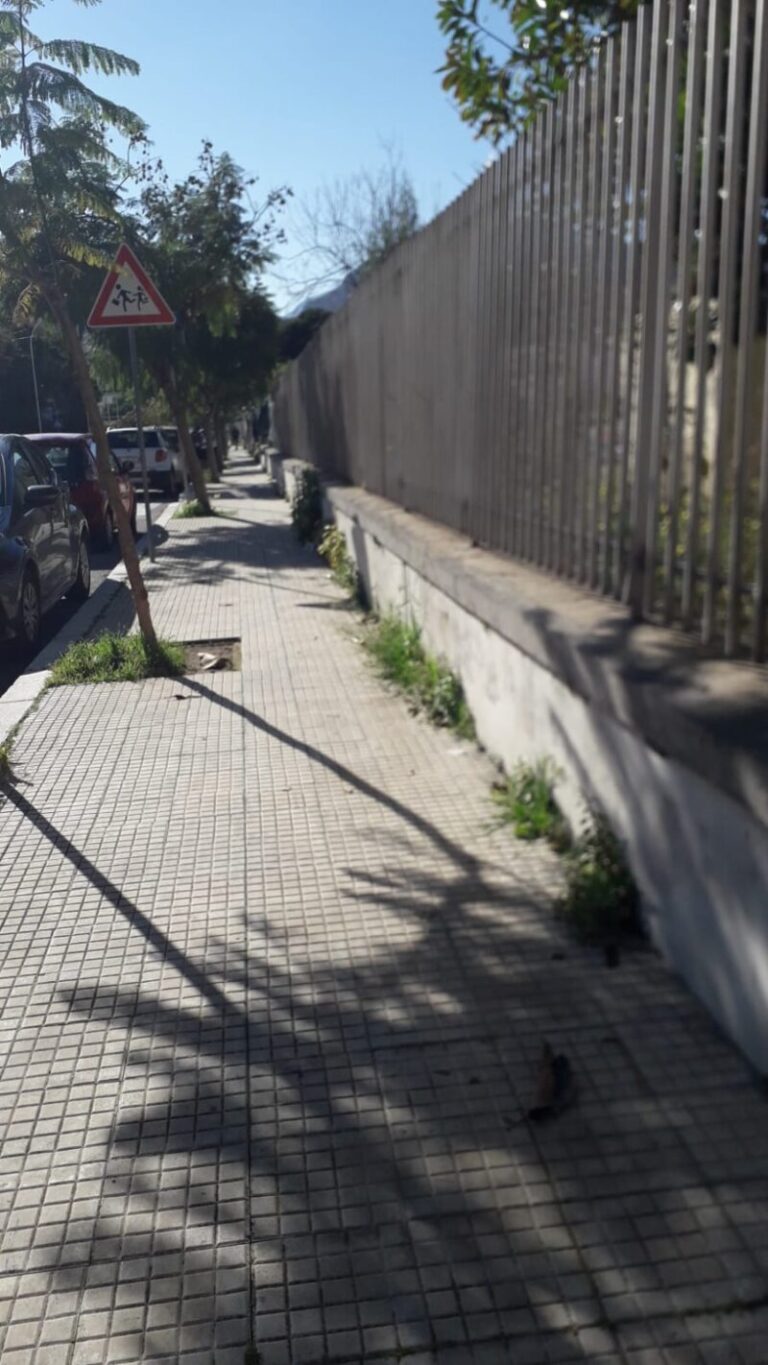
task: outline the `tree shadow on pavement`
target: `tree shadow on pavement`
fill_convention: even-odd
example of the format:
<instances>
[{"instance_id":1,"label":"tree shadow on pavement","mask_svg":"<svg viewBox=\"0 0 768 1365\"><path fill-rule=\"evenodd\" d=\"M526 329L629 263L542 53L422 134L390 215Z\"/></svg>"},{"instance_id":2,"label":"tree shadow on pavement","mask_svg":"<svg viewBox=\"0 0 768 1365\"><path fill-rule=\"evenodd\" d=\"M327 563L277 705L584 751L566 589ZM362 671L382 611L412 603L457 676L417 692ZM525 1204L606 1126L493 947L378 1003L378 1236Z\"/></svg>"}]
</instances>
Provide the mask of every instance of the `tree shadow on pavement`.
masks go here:
<instances>
[{"instance_id":1,"label":"tree shadow on pavement","mask_svg":"<svg viewBox=\"0 0 768 1365\"><path fill-rule=\"evenodd\" d=\"M58 992L73 1014L102 1017L127 1035L126 1086L136 1076L136 1101L121 1104L110 1133L117 1180L143 1216L162 1205L157 1183L140 1166L158 1157L181 1172L183 1217L153 1244L159 1257L182 1250L190 1208L216 1244L250 1245L253 1261L252 1314L263 1361L387 1360L426 1349L441 1365L472 1361L618 1360L632 1345L662 1349L688 1340L688 1322L760 1297L765 1271L716 1195L723 1177L717 1148L697 1146L702 1069L731 1055L714 1037L698 1068L688 1049L689 1085L665 1062L702 1016L661 969L644 958L608 975L549 922L540 883L508 872L503 831L482 859L466 851L431 820L331 756L191 677L178 684L294 751L370 803L370 835L390 850L379 872L350 863L340 871L342 898L365 907L363 953L345 941L314 937L308 924L249 914L245 947L213 934L206 941L204 966L182 950L18 791L7 798L192 989L173 1001L153 993L149 972L132 985L84 985ZM579 1080L579 1105L547 1129L525 1122L543 1035L570 1054ZM245 1176L250 1192L246 1210L204 1182L195 1202L196 1163L224 1163L232 1190ZM110 1220L97 1212L86 1239L61 1247L61 1267L115 1245ZM759 1120L759 1103L746 1088L728 1099ZM742 1192L763 1207L760 1178L752 1167ZM768 1157L765 1138L753 1137L754 1162Z\"/></svg>"}]
</instances>

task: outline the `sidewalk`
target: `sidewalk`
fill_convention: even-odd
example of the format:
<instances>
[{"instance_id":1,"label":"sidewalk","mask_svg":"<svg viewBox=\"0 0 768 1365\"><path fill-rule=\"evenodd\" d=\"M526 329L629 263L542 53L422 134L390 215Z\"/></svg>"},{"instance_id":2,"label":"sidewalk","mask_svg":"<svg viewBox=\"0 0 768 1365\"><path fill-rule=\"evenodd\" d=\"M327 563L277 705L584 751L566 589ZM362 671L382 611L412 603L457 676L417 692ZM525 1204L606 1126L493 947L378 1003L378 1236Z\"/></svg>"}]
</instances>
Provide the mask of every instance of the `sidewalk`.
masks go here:
<instances>
[{"instance_id":1,"label":"sidewalk","mask_svg":"<svg viewBox=\"0 0 768 1365\"><path fill-rule=\"evenodd\" d=\"M419 720L372 675L323 565L293 540L287 508L244 460L230 473L225 519L171 522L150 583L157 630L178 639L242 637L242 673L51 691L24 725L13 752L20 785L0 797L0 1354L3 1365L99 1365L103 1362L240 1365L253 1338L265 1365L320 1365L327 1361L460 1365L537 1362L765 1362L768 1358L768 1107L743 1063L654 956L640 952L612 971L565 936L550 912L559 877L556 857L491 825L488 759ZM549 1127L525 1123L543 1037L570 1055L579 1083L579 1104Z\"/></svg>"}]
</instances>

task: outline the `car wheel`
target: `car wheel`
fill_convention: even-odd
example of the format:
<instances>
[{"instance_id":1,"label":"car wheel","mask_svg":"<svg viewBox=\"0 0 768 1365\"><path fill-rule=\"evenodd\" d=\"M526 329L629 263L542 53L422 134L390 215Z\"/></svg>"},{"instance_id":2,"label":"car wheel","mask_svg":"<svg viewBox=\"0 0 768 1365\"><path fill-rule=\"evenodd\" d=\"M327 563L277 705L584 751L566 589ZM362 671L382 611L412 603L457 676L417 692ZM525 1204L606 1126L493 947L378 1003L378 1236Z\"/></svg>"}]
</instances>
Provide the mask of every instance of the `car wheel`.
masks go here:
<instances>
[{"instance_id":1,"label":"car wheel","mask_svg":"<svg viewBox=\"0 0 768 1365\"><path fill-rule=\"evenodd\" d=\"M78 556L77 575L74 583L66 595L70 600L82 601L86 600L90 594L91 573L87 542L86 538L82 536L80 542Z\"/></svg>"},{"instance_id":2,"label":"car wheel","mask_svg":"<svg viewBox=\"0 0 768 1365\"><path fill-rule=\"evenodd\" d=\"M104 527L102 534L102 548L106 551L111 551L113 547L115 538L115 527L114 516L110 508L105 513Z\"/></svg>"},{"instance_id":3,"label":"car wheel","mask_svg":"<svg viewBox=\"0 0 768 1365\"><path fill-rule=\"evenodd\" d=\"M16 625L16 629L22 648L31 652L35 650L39 640L41 625L41 602L39 585L33 572L27 570L23 578Z\"/></svg>"}]
</instances>

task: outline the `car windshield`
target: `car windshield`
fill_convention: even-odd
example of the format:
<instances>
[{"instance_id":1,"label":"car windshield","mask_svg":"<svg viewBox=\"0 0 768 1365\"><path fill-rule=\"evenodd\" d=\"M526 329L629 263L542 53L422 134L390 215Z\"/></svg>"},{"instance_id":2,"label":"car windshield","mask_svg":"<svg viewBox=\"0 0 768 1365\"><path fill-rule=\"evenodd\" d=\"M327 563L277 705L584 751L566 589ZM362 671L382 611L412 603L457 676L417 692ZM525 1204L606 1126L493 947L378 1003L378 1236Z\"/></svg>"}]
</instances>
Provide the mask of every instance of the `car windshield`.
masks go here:
<instances>
[{"instance_id":1,"label":"car windshield","mask_svg":"<svg viewBox=\"0 0 768 1365\"><path fill-rule=\"evenodd\" d=\"M81 447L76 445L35 442L34 449L47 456L49 461L57 471L62 472L66 471L73 454L80 451Z\"/></svg>"},{"instance_id":2,"label":"car windshield","mask_svg":"<svg viewBox=\"0 0 768 1365\"><path fill-rule=\"evenodd\" d=\"M108 432L109 446L114 450L137 449L139 444L139 435L136 429ZM158 432L150 429L144 431L144 443L146 449L154 449L159 447Z\"/></svg>"}]
</instances>

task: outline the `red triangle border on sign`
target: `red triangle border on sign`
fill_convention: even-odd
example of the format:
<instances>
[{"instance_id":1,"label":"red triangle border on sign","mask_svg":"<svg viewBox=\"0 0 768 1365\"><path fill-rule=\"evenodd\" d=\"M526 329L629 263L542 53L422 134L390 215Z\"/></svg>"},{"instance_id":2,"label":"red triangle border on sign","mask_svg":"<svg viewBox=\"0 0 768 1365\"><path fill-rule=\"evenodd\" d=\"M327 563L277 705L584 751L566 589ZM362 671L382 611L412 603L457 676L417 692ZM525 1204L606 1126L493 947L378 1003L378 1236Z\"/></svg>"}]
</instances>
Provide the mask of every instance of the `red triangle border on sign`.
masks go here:
<instances>
[{"instance_id":1,"label":"red triangle border on sign","mask_svg":"<svg viewBox=\"0 0 768 1365\"><path fill-rule=\"evenodd\" d=\"M92 328L105 327L166 326L175 324L175 314L147 274L133 251L127 244L123 243L119 248L114 261L105 279L88 319L87 325ZM120 268L126 265L132 270L155 310L154 314L128 314L106 317L104 312L119 276Z\"/></svg>"}]
</instances>

